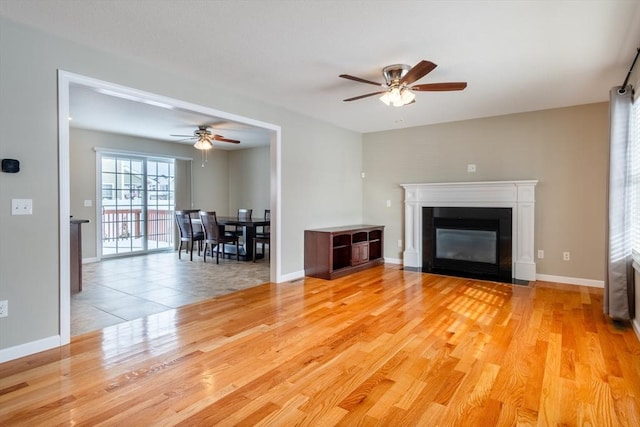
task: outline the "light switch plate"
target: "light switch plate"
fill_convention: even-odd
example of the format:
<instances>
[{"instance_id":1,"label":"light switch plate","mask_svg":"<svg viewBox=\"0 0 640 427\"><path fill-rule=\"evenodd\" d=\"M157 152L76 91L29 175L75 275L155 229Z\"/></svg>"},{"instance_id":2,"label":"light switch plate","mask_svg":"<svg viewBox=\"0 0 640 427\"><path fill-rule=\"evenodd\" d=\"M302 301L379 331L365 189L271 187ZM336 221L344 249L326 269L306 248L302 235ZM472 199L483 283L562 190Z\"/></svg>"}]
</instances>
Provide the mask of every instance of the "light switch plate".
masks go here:
<instances>
[{"instance_id":1,"label":"light switch plate","mask_svg":"<svg viewBox=\"0 0 640 427\"><path fill-rule=\"evenodd\" d=\"M92 207L92 200L84 200L84 207Z\"/></svg>"},{"instance_id":2,"label":"light switch plate","mask_svg":"<svg viewBox=\"0 0 640 427\"><path fill-rule=\"evenodd\" d=\"M14 215L32 215L32 199L12 199L11 214Z\"/></svg>"}]
</instances>

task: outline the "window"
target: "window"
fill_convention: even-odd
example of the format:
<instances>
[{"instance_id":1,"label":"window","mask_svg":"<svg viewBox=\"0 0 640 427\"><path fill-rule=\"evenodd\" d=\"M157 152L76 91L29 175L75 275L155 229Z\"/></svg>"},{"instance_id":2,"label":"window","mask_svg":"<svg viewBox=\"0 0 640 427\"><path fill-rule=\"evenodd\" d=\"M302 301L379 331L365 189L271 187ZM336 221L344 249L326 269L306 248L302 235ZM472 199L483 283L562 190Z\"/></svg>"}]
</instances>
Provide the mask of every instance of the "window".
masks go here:
<instances>
[{"instance_id":1,"label":"window","mask_svg":"<svg viewBox=\"0 0 640 427\"><path fill-rule=\"evenodd\" d=\"M106 183L102 183L102 199L111 200L113 200L113 184Z\"/></svg>"}]
</instances>

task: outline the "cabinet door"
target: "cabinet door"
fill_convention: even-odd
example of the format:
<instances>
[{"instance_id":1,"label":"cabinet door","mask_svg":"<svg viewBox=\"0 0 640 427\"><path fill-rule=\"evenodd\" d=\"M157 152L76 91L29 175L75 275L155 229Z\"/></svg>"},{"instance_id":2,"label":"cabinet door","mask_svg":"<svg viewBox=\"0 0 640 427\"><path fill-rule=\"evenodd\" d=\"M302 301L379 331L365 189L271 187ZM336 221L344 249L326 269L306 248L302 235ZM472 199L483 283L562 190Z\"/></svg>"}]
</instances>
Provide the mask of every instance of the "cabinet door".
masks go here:
<instances>
[{"instance_id":1,"label":"cabinet door","mask_svg":"<svg viewBox=\"0 0 640 427\"><path fill-rule=\"evenodd\" d=\"M367 242L361 242L363 243L352 244L352 256L351 263L353 266L368 262L369 258L369 246Z\"/></svg>"}]
</instances>

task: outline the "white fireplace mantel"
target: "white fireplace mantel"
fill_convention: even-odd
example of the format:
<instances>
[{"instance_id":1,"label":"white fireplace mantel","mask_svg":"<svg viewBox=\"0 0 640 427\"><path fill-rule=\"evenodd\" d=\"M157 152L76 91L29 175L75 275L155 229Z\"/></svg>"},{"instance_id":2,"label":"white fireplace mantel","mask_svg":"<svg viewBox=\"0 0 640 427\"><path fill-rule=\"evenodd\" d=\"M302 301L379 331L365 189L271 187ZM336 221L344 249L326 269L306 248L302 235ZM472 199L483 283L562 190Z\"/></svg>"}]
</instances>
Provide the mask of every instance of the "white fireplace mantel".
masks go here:
<instances>
[{"instance_id":1,"label":"white fireplace mantel","mask_svg":"<svg viewBox=\"0 0 640 427\"><path fill-rule=\"evenodd\" d=\"M418 268L422 267L422 207L503 207L512 208L512 272L514 278L524 280L536 280L536 266L534 256L535 188L538 180L527 180L525 181L498 181L442 183L401 184L405 191L405 235L404 266Z\"/></svg>"}]
</instances>

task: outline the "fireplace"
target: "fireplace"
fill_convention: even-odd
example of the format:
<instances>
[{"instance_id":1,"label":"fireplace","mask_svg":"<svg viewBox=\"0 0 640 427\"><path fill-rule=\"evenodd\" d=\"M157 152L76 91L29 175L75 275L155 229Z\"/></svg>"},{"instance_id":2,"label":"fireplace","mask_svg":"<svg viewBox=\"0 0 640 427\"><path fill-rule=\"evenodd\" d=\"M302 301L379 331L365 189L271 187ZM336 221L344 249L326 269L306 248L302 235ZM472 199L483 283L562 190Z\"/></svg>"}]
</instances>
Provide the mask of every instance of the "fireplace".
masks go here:
<instances>
[{"instance_id":1,"label":"fireplace","mask_svg":"<svg viewBox=\"0 0 640 427\"><path fill-rule=\"evenodd\" d=\"M505 281L512 281L512 208L445 207L422 207L422 214L422 271L429 272L482 278Z\"/></svg>"},{"instance_id":2,"label":"fireplace","mask_svg":"<svg viewBox=\"0 0 640 427\"><path fill-rule=\"evenodd\" d=\"M505 181L402 184L405 192L404 211L404 241L403 264L405 268L423 270L434 268L450 269L450 262L468 263L469 269L495 269L495 262L485 254L478 259L450 246L469 238L473 244L484 245L487 250L491 252L495 242L496 250L495 259L498 265L497 275L506 278L507 274L514 279L528 281L536 279L536 267L534 255L535 191L537 180ZM474 215L463 219L475 219L466 225L459 222L454 218L439 218L438 222L441 236L449 239L440 250L437 262L433 260L425 263L429 251L436 251L433 241L435 237L434 231L425 238L423 227L425 223L423 208L443 210L455 208L504 208L510 211L510 219L497 219L499 223L496 230L495 218ZM505 233L504 222L510 223L510 241ZM491 268L486 264L494 264Z\"/></svg>"}]
</instances>

